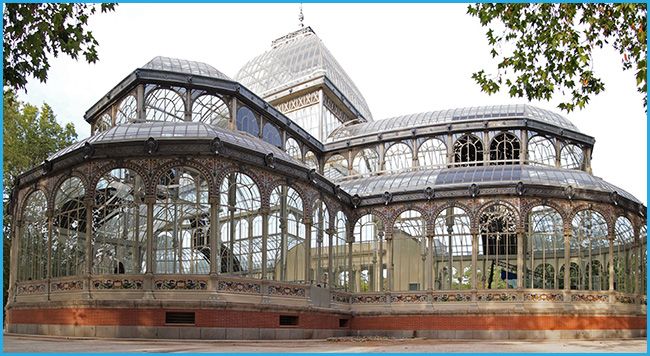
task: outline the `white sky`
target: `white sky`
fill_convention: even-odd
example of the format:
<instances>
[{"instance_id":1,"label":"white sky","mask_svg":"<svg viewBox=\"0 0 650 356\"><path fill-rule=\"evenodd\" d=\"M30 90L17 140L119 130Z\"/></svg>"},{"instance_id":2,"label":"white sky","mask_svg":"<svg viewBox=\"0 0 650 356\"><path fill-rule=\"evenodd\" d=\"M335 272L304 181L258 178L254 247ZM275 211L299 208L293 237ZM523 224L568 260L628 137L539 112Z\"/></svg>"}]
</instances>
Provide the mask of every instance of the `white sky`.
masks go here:
<instances>
[{"instance_id":1,"label":"white sky","mask_svg":"<svg viewBox=\"0 0 650 356\"><path fill-rule=\"evenodd\" d=\"M367 102L375 120L414 113L472 106L528 103L525 98L509 98L506 92L491 96L483 93L471 78L471 73L484 69L489 73L497 73L485 37L486 28L482 28L478 20L466 14L467 4L308 4L303 5L304 23L312 28L359 88ZM74 122L80 140L90 135L90 127L82 118L87 110L132 71L159 55L208 63L232 78L247 61L270 49L271 41L299 28L299 3L289 4L120 4L113 13L91 16L88 27L99 42L99 62L92 64L63 57L51 60L48 83L42 84L33 79L27 86L28 93L20 92L21 99L38 106L45 102L51 105L60 123ZM582 133L595 137L592 167L595 175L631 193L647 205L647 116L644 111L641 94L636 92L636 80L633 71L622 72L620 56L612 50L600 50L595 57L594 70L606 83L606 92L594 97L586 109L567 114L557 109L558 100L530 103L535 106L560 113L576 125Z\"/></svg>"}]
</instances>

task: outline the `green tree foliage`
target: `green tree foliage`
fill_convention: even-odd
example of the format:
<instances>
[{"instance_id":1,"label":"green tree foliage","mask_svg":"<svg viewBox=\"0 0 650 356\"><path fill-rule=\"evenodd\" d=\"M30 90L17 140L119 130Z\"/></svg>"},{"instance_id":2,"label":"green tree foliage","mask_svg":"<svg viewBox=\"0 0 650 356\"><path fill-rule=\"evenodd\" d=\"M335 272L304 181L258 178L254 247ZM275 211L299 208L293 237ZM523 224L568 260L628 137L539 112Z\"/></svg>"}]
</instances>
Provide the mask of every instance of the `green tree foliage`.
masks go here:
<instances>
[{"instance_id":1,"label":"green tree foliage","mask_svg":"<svg viewBox=\"0 0 650 356\"><path fill-rule=\"evenodd\" d=\"M3 85L16 89L24 89L30 75L44 83L47 79L47 73L49 68L48 55L56 57L62 52L76 60L81 53L87 62L93 63L99 60L96 47L98 43L90 32L85 29L89 16L95 13L97 8L97 4L79 3L4 3L3 8L3 48L4 54ZM115 3L102 3L99 7L101 12L114 11Z\"/></svg>"},{"instance_id":2,"label":"green tree foliage","mask_svg":"<svg viewBox=\"0 0 650 356\"><path fill-rule=\"evenodd\" d=\"M478 18L482 25L489 28L486 33L493 57L498 59L498 75L488 76L483 69L472 76L485 92L490 94L498 92L505 83L511 97L525 97L529 100L550 100L556 90L570 93L570 99L557 106L568 112L576 108L583 108L589 101L591 95L596 95L605 89L605 85L592 69L594 49L610 46L620 53L623 70L636 70L637 90L644 94L643 105L647 108L647 4L629 4L575 3L566 4L550 3L537 4L521 3L499 4L477 4L468 6L468 14Z\"/></svg>"},{"instance_id":3,"label":"green tree foliage","mask_svg":"<svg viewBox=\"0 0 650 356\"><path fill-rule=\"evenodd\" d=\"M77 135L73 124L69 123L63 127L57 122L51 107L45 104L40 110L34 106L20 102L13 90L3 90L3 97L3 233L3 301L6 305L9 279L9 253L11 245L11 216L8 210L14 181L21 174L41 164L49 155L70 145L76 141Z\"/></svg>"}]
</instances>

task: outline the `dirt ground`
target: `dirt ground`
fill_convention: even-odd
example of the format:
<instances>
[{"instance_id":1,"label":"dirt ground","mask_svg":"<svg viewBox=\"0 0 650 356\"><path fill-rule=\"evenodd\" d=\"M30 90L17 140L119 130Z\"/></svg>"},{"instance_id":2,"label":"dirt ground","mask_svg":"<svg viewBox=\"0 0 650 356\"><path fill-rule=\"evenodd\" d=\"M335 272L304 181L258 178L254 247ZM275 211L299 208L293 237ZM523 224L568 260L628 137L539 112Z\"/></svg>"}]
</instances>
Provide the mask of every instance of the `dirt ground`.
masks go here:
<instances>
[{"instance_id":1,"label":"dirt ground","mask_svg":"<svg viewBox=\"0 0 650 356\"><path fill-rule=\"evenodd\" d=\"M14 334L3 334L3 353L12 353L161 353L302 353L455 353L636 353L647 353L647 339L589 340L494 341L472 340L465 341L408 339L390 339L384 340L354 339L258 341L230 341L115 339L74 338L18 335Z\"/></svg>"}]
</instances>

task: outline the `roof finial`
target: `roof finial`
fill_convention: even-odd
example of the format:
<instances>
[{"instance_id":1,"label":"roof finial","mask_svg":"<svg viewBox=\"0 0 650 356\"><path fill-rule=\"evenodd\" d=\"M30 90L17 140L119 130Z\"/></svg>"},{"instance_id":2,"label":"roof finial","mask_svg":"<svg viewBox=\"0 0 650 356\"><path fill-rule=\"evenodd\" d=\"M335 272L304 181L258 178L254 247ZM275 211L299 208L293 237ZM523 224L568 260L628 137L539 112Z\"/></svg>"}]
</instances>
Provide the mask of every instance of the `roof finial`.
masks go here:
<instances>
[{"instance_id":1,"label":"roof finial","mask_svg":"<svg viewBox=\"0 0 650 356\"><path fill-rule=\"evenodd\" d=\"M304 18L302 8L302 3L300 3L300 11L299 18L300 24L299 24L302 29L304 26L303 22Z\"/></svg>"}]
</instances>

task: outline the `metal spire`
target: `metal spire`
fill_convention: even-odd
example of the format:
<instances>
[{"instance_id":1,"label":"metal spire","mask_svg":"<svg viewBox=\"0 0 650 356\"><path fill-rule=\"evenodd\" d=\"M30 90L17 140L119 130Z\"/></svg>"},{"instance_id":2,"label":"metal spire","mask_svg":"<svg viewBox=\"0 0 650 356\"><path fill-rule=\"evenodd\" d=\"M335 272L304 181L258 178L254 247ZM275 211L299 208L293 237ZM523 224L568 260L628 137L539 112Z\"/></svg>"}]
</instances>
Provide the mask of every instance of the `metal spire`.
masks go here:
<instances>
[{"instance_id":1,"label":"metal spire","mask_svg":"<svg viewBox=\"0 0 650 356\"><path fill-rule=\"evenodd\" d=\"M300 24L299 24L302 29L304 26L303 22L304 18L302 8L302 3L300 3L300 11L299 18Z\"/></svg>"}]
</instances>

